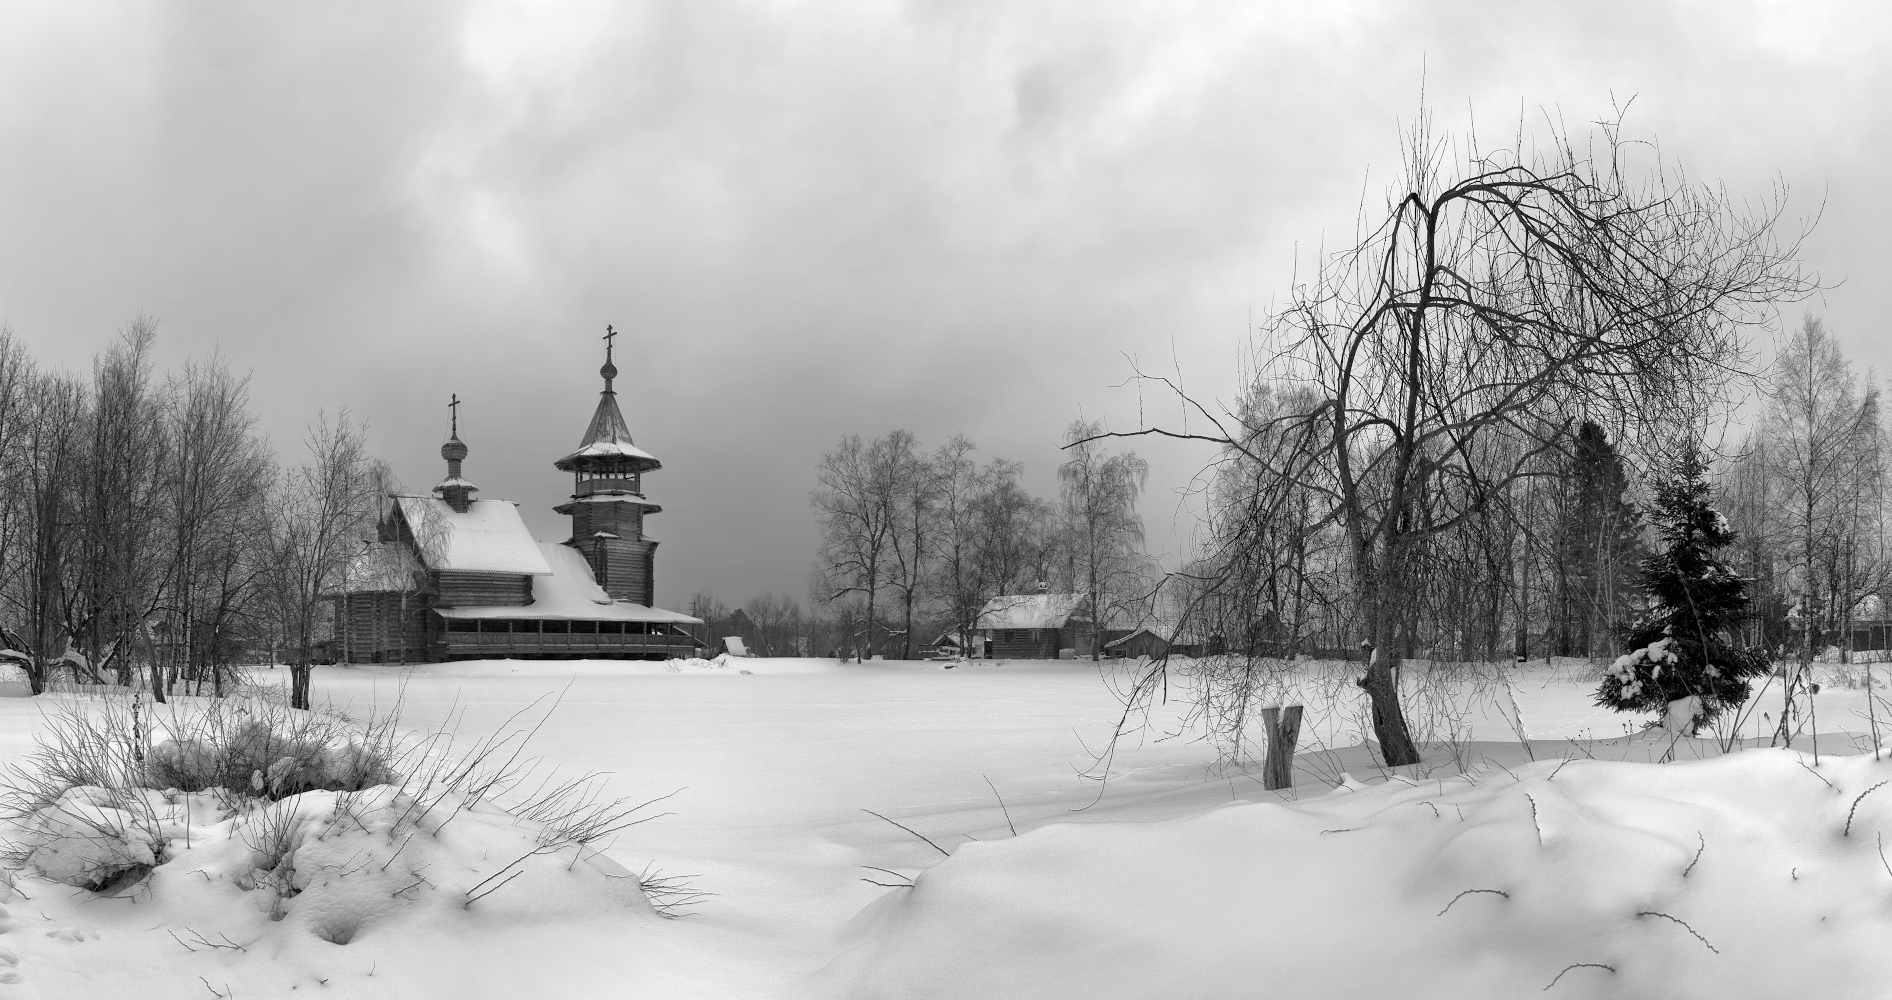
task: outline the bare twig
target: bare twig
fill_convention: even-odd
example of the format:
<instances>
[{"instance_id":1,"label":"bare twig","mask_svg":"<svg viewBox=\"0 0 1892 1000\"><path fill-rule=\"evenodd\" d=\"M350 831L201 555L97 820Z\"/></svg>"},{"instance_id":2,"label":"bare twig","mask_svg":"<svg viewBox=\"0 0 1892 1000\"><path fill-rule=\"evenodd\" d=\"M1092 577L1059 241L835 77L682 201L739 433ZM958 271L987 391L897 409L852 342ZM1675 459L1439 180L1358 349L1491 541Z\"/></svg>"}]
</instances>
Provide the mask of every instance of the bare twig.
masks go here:
<instances>
[{"instance_id":1,"label":"bare twig","mask_svg":"<svg viewBox=\"0 0 1892 1000\"><path fill-rule=\"evenodd\" d=\"M1502 890L1483 888L1466 889L1453 898L1436 916L1443 916L1461 898L1466 895L1479 893L1494 894L1510 899L1509 893Z\"/></svg>"},{"instance_id":2,"label":"bare twig","mask_svg":"<svg viewBox=\"0 0 1892 1000\"><path fill-rule=\"evenodd\" d=\"M480 894L470 896L463 904L463 908L470 907L471 903L495 892L506 884L520 876L524 872L514 872L506 878Z\"/></svg>"},{"instance_id":3,"label":"bare twig","mask_svg":"<svg viewBox=\"0 0 1892 1000\"><path fill-rule=\"evenodd\" d=\"M928 838L910 828L872 810L863 808L862 811L874 816L920 839L943 855L950 857L950 853Z\"/></svg>"},{"instance_id":4,"label":"bare twig","mask_svg":"<svg viewBox=\"0 0 1892 1000\"><path fill-rule=\"evenodd\" d=\"M1698 862L1705 848L1705 838L1698 830L1698 839L1699 843L1697 851L1693 858L1682 874L1684 878L1688 877Z\"/></svg>"},{"instance_id":5,"label":"bare twig","mask_svg":"<svg viewBox=\"0 0 1892 1000\"><path fill-rule=\"evenodd\" d=\"M1009 811L1005 805L1001 795L997 792L996 788L987 776L982 773L982 777L993 791L995 796L998 800L1006 820L1011 833L1015 838L1017 835L1017 831L1009 816Z\"/></svg>"},{"instance_id":6,"label":"bare twig","mask_svg":"<svg viewBox=\"0 0 1892 1000\"><path fill-rule=\"evenodd\" d=\"M1663 918L1680 925L1712 952L1719 954L1718 950L1704 937L1683 920L1663 912L1655 911L1639 911L1637 917L1655 916Z\"/></svg>"},{"instance_id":7,"label":"bare twig","mask_svg":"<svg viewBox=\"0 0 1892 1000\"><path fill-rule=\"evenodd\" d=\"M1872 786L1855 798L1849 813L1847 821L1842 836L1849 836L1851 823L1853 819L1860 801L1868 795L1889 783L1892 779L1888 779Z\"/></svg>"},{"instance_id":8,"label":"bare twig","mask_svg":"<svg viewBox=\"0 0 1892 1000\"><path fill-rule=\"evenodd\" d=\"M1811 767L1807 766L1804 762L1799 762L1800 766L1812 774L1837 793L1841 791Z\"/></svg>"},{"instance_id":9,"label":"bare twig","mask_svg":"<svg viewBox=\"0 0 1892 1000\"><path fill-rule=\"evenodd\" d=\"M1552 987L1568 972L1577 968L1600 968L1615 974L1616 970L1613 966L1600 963L1573 963L1560 971L1543 990L1547 991Z\"/></svg>"}]
</instances>

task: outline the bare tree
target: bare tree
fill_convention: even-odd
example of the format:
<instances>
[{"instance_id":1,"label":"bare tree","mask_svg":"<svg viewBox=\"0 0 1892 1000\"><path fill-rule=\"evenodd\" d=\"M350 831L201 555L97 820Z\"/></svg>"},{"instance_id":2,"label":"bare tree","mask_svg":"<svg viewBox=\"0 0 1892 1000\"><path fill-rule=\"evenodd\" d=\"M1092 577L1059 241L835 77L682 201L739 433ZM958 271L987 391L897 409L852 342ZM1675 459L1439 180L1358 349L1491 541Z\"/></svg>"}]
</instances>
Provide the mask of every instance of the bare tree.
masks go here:
<instances>
[{"instance_id":1,"label":"bare tree","mask_svg":"<svg viewBox=\"0 0 1892 1000\"><path fill-rule=\"evenodd\" d=\"M898 475L903 465L901 456L911 454L913 438L907 431L896 431L865 446L857 435L846 436L835 451L824 454L818 469L818 488L810 496L823 537L813 582L818 601L827 606L858 595L865 605L852 630L857 647L870 657L874 651L878 593L885 581L892 535L896 527Z\"/></svg>"},{"instance_id":2,"label":"bare tree","mask_svg":"<svg viewBox=\"0 0 1892 1000\"><path fill-rule=\"evenodd\" d=\"M28 547L22 543L29 536L30 490L26 467L29 460L28 443L36 409L34 402L38 379L33 362L10 329L0 325L0 644L24 654L28 643L18 632L24 628L25 610L30 604L23 581L27 580Z\"/></svg>"},{"instance_id":3,"label":"bare tree","mask_svg":"<svg viewBox=\"0 0 1892 1000\"><path fill-rule=\"evenodd\" d=\"M994 595L1014 593L1043 578L1041 555L1049 513L1046 503L1030 494L1021 484L1022 466L1017 462L995 458L982 470L980 489L974 499L974 558L980 578Z\"/></svg>"},{"instance_id":4,"label":"bare tree","mask_svg":"<svg viewBox=\"0 0 1892 1000\"><path fill-rule=\"evenodd\" d=\"M166 411L170 442L165 472L170 544L165 622L169 653L161 675L154 664L152 691L159 702L182 675L196 677L210 665L216 629L230 626L236 606L245 600L263 563L244 557L266 537L259 508L267 499L271 463L265 447L252 433L254 418L248 409L247 379L234 375L219 354L188 364L169 384ZM215 620L210 636L203 634L207 620Z\"/></svg>"},{"instance_id":5,"label":"bare tree","mask_svg":"<svg viewBox=\"0 0 1892 1000\"><path fill-rule=\"evenodd\" d=\"M987 484L971 456L977 446L963 435L955 435L933 453L932 464L937 486L937 509L941 527L934 537L936 589L944 599L952 629L957 633L962 652L969 652L979 614L989 593L977 552L978 501Z\"/></svg>"},{"instance_id":6,"label":"bare tree","mask_svg":"<svg viewBox=\"0 0 1892 1000\"><path fill-rule=\"evenodd\" d=\"M91 417L91 438L83 488L84 643L96 671L111 671L121 686L132 684L134 638L163 600L165 580L162 570L167 520L164 471L170 444L163 415L163 402L152 384L151 350L156 337L156 323L141 316L122 332L117 342L94 364Z\"/></svg>"},{"instance_id":7,"label":"bare tree","mask_svg":"<svg viewBox=\"0 0 1892 1000\"><path fill-rule=\"evenodd\" d=\"M322 603L370 532L388 474L366 454L363 427L353 423L345 408L331 424L324 415L310 428L306 441L310 458L283 476L272 511L270 584L290 637L292 707L310 708L309 680L317 648Z\"/></svg>"},{"instance_id":8,"label":"bare tree","mask_svg":"<svg viewBox=\"0 0 1892 1000\"><path fill-rule=\"evenodd\" d=\"M1150 596L1142 578L1144 529L1136 504L1148 478L1148 464L1133 452L1105 454L1100 443L1101 425L1079 419L1066 430L1068 458L1059 469L1067 550L1073 567L1072 582L1085 597L1091 615L1091 659L1101 659L1108 621L1144 601L1144 611Z\"/></svg>"},{"instance_id":9,"label":"bare tree","mask_svg":"<svg viewBox=\"0 0 1892 1000\"><path fill-rule=\"evenodd\" d=\"M1796 265L1797 240L1782 245L1773 232L1782 212L1779 197L1753 212L1714 189L1660 169L1638 170L1615 122L1603 123L1593 152L1580 150L1556 127L1542 149L1501 150L1435 138L1423 114L1406 142L1403 180L1389 192L1385 215L1348 250L1322 261L1317 274L1264 326L1258 379L1299 381L1317 388L1317 406L1275 418L1293 445L1276 453L1253 452L1249 444L1269 430L1190 402L1207 429L1141 431L1238 447L1282 476L1329 482L1328 515L1345 533L1352 580L1372 656L1362 678L1382 756L1392 766L1418 762L1396 683L1402 612L1418 594L1424 545L1476 517L1510 487L1545 467L1539 460L1585 412L1616 412L1652 420L1697 414L1742 358L1740 328L1765 321L1777 301L1802 295L1812 287ZM1480 450L1494 436L1524 442L1510 457Z\"/></svg>"},{"instance_id":10,"label":"bare tree","mask_svg":"<svg viewBox=\"0 0 1892 1000\"><path fill-rule=\"evenodd\" d=\"M6 593L24 629L7 641L29 657L28 678L33 694L44 693L54 665L70 647L72 585L79 544L80 476L85 458L86 394L82 383L64 374L48 373L23 379L28 397L14 467L9 470L9 478L17 477L20 557L14 561L19 582Z\"/></svg>"},{"instance_id":11,"label":"bare tree","mask_svg":"<svg viewBox=\"0 0 1892 1000\"><path fill-rule=\"evenodd\" d=\"M933 582L932 565L940 529L941 473L927 456L917 451L911 436L898 431L889 441L889 451L884 460L892 465L893 521L889 534L888 582L900 600L902 615L902 659L914 658L914 612L926 588Z\"/></svg>"},{"instance_id":12,"label":"bare tree","mask_svg":"<svg viewBox=\"0 0 1892 1000\"><path fill-rule=\"evenodd\" d=\"M1820 643L1822 618L1837 618L1841 600L1854 590L1852 574L1844 581L1835 580L1846 540L1858 536L1860 468L1863 463L1877 464L1866 453L1876 443L1878 427L1877 392L1869 383L1862 389L1855 381L1848 361L1817 318L1808 316L1780 353L1766 388L1766 426L1772 456L1785 487L1787 502L1781 507L1791 539L1797 579L1802 633L1798 665L1783 683L1784 708L1777 737L1790 740L1797 699Z\"/></svg>"}]
</instances>

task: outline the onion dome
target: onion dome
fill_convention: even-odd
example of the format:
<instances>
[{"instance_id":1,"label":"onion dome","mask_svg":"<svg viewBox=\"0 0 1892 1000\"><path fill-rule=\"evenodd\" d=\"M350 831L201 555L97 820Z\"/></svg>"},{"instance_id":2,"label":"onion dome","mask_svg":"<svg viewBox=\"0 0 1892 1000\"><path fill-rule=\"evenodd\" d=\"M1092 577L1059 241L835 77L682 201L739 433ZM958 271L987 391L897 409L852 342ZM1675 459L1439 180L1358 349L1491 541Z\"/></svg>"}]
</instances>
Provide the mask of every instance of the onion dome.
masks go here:
<instances>
[{"instance_id":1,"label":"onion dome","mask_svg":"<svg viewBox=\"0 0 1892 1000\"><path fill-rule=\"evenodd\" d=\"M434 494L447 502L454 511L464 513L470 508L472 492L477 492L478 488L462 477L462 463L469 453L468 447L457 437L457 408L460 402L455 394L450 404L452 423L449 440L441 447L441 456L447 463L447 476L434 489Z\"/></svg>"}]
</instances>

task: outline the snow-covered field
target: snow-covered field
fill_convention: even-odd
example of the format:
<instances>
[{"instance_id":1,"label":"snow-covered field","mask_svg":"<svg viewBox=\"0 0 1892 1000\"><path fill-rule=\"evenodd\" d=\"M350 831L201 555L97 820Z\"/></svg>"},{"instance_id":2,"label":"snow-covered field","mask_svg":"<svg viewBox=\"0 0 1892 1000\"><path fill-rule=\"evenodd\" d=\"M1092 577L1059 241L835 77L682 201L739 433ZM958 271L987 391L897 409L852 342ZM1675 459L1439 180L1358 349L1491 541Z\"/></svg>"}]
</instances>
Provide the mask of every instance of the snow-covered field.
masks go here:
<instances>
[{"instance_id":1,"label":"snow-covered field","mask_svg":"<svg viewBox=\"0 0 1892 1000\"><path fill-rule=\"evenodd\" d=\"M317 670L316 696L357 717L399 702L404 725L423 732L454 725L469 743L541 700L513 726L530 726L558 699L531 750L564 774L609 771L607 793L645 799L674 792L665 816L625 831L595 860L570 852L468 907L459 901L510 861L520 835L500 814L475 811L444 834L437 854L403 856L364 880L362 832L321 826L304 841L358 881L307 887L279 921L241 881L230 819L206 806L191 846L142 885L113 898L25 875L0 906L0 997L475 997L949 997L1524 996L1880 997L1892 990L1892 867L1880 847L1892 820L1892 765L1859 751L1864 692L1829 683L1819 698L1821 756L1763 748L1722 756L1712 742L1625 735L1623 718L1594 707L1571 669L1517 668L1415 707L1428 762L1389 777L1361 744L1341 671L1310 679L1297 785L1288 796L1265 791L1255 774L1216 768L1212 751L1177 728L1179 705L1164 706L1109 760L1107 784L1096 761L1122 708L1091 663L868 663L772 659L671 664L488 662ZM652 866L712 895L681 919L663 919L612 886ZM0 697L0 761L21 761L46 725L35 700ZM381 884L404 865L428 877L429 894Z\"/></svg>"}]
</instances>

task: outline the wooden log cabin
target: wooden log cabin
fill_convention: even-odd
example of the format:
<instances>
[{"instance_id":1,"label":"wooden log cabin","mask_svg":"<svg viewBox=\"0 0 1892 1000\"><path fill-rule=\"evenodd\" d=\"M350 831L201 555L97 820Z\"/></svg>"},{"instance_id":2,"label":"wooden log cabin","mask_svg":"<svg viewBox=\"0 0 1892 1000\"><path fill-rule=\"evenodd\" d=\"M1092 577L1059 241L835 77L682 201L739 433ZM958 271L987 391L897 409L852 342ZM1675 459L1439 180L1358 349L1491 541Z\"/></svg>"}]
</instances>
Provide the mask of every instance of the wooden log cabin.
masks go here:
<instances>
[{"instance_id":1,"label":"wooden log cabin","mask_svg":"<svg viewBox=\"0 0 1892 1000\"><path fill-rule=\"evenodd\" d=\"M994 597L983 607L977 619L976 637L983 645L987 658L1058 658L1062 649L1073 649L1077 657L1089 657L1093 634L1087 599L1081 594L1037 593Z\"/></svg>"},{"instance_id":2,"label":"wooden log cabin","mask_svg":"<svg viewBox=\"0 0 1892 1000\"><path fill-rule=\"evenodd\" d=\"M697 618L655 607L654 556L657 542L643 536L643 518L662 509L642 495L642 475L662 467L656 458L634 445L611 386L618 373L611 359L611 330L607 328L603 393L578 450L553 464L576 477L571 501L554 509L572 518L572 537L561 543L535 542L511 501L472 499L478 488L462 477L462 463L470 451L457 435L457 397L449 441L441 449L448 473L429 496L392 495L375 540L352 561L335 593L338 656L348 662L420 662L474 658L560 658L663 659L695 653Z\"/></svg>"}]
</instances>

